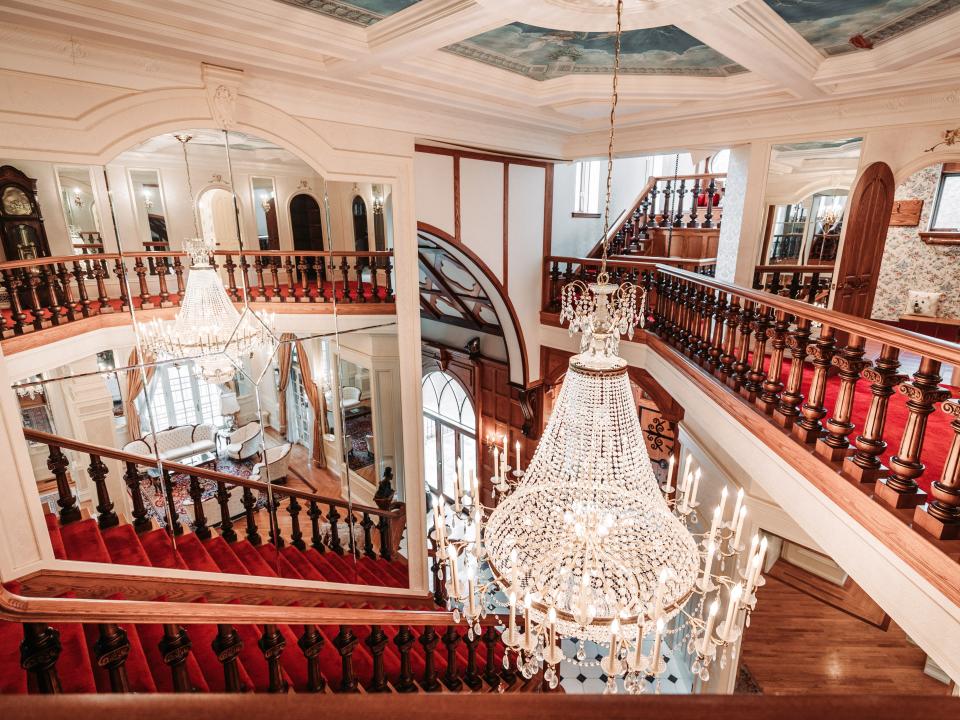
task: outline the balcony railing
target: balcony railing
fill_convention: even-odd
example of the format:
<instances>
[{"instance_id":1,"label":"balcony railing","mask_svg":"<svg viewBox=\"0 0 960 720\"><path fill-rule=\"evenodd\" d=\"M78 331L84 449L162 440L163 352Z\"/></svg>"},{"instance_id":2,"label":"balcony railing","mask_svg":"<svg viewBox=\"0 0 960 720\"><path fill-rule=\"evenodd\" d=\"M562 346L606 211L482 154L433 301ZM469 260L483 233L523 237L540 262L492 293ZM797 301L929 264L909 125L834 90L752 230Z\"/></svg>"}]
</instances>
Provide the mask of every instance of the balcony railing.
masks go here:
<instances>
[{"instance_id":1,"label":"balcony railing","mask_svg":"<svg viewBox=\"0 0 960 720\"><path fill-rule=\"evenodd\" d=\"M131 304L140 309L175 307L181 302L189 272L189 260L183 252L138 252L64 256L0 263L2 337L7 338L95 316L128 310ZM213 264L220 271L229 295L236 302L305 303L336 303L394 305L392 251L341 251L321 252L279 251L216 251Z\"/></svg>"},{"instance_id":2,"label":"balcony railing","mask_svg":"<svg viewBox=\"0 0 960 720\"><path fill-rule=\"evenodd\" d=\"M760 290L818 306L825 307L829 298L834 269L833 265L784 265L756 265L754 272L753 289Z\"/></svg>"}]
</instances>

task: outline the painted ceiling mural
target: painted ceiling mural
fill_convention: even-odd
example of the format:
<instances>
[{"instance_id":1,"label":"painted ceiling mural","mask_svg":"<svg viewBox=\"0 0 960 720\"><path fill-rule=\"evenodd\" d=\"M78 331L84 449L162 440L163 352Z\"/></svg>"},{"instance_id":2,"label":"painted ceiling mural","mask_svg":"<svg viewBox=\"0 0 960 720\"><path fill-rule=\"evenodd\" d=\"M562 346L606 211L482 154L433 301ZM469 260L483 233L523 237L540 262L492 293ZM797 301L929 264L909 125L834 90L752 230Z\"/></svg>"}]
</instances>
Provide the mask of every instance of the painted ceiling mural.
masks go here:
<instances>
[{"instance_id":1,"label":"painted ceiling mural","mask_svg":"<svg viewBox=\"0 0 960 720\"><path fill-rule=\"evenodd\" d=\"M513 23L476 36L445 48L449 52L539 80L581 73L611 73L613 66L615 32L578 32L554 30L518 23ZM625 74L684 75L699 76L726 76L744 72L744 68L673 25L654 28L626 31L622 35L621 71Z\"/></svg>"},{"instance_id":2,"label":"painted ceiling mural","mask_svg":"<svg viewBox=\"0 0 960 720\"><path fill-rule=\"evenodd\" d=\"M359 25L368 26L386 17L416 4L420 0L351 0L347 2L343 0L279 0L285 3Z\"/></svg>"},{"instance_id":3,"label":"painted ceiling mural","mask_svg":"<svg viewBox=\"0 0 960 720\"><path fill-rule=\"evenodd\" d=\"M766 0L767 4L815 47L826 55L837 55L854 51L859 47L867 47L898 36L959 8L960 0ZM863 37L854 44L850 38Z\"/></svg>"}]
</instances>

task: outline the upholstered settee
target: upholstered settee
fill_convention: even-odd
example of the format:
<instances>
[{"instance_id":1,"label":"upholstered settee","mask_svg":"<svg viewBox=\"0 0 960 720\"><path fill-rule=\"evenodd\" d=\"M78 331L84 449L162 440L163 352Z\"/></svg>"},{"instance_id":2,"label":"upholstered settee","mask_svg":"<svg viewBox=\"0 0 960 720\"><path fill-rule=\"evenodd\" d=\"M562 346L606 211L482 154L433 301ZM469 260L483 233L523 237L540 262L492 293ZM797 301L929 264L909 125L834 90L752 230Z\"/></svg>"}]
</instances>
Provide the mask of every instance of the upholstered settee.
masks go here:
<instances>
[{"instance_id":1,"label":"upholstered settee","mask_svg":"<svg viewBox=\"0 0 960 720\"><path fill-rule=\"evenodd\" d=\"M278 484L286 484L292 446L290 442L266 449L264 454L265 458L255 464L251 471L250 479L265 482L269 481Z\"/></svg>"},{"instance_id":2,"label":"upholstered settee","mask_svg":"<svg viewBox=\"0 0 960 720\"><path fill-rule=\"evenodd\" d=\"M202 452L215 451L216 446L215 437L215 428L208 424L178 426L156 433L156 449L160 459L165 460L176 461ZM154 434L148 434L143 437L126 444L122 449L126 452L150 456L154 455Z\"/></svg>"},{"instance_id":3,"label":"upholstered settee","mask_svg":"<svg viewBox=\"0 0 960 720\"><path fill-rule=\"evenodd\" d=\"M259 422L251 421L232 432L227 439L225 450L228 457L235 460L244 460L254 456L261 450L262 440L260 436L261 427Z\"/></svg>"}]
</instances>

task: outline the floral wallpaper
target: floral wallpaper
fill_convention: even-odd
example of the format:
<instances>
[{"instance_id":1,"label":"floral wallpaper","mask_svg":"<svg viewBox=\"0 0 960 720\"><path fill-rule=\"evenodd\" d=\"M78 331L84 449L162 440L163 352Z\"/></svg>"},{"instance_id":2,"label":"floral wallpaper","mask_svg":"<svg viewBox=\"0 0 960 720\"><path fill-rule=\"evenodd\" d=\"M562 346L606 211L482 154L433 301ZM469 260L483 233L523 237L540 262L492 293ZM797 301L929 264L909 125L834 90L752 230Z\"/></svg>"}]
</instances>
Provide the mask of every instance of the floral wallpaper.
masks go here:
<instances>
[{"instance_id":1,"label":"floral wallpaper","mask_svg":"<svg viewBox=\"0 0 960 720\"><path fill-rule=\"evenodd\" d=\"M895 194L897 200L920 199L924 201L919 225L915 227L889 227L871 317L881 320L897 320L905 311L908 290L942 292L939 315L948 318L960 318L960 246L939 246L926 244L919 238L919 231L928 227L942 167L940 163L918 170L898 187Z\"/></svg>"}]
</instances>

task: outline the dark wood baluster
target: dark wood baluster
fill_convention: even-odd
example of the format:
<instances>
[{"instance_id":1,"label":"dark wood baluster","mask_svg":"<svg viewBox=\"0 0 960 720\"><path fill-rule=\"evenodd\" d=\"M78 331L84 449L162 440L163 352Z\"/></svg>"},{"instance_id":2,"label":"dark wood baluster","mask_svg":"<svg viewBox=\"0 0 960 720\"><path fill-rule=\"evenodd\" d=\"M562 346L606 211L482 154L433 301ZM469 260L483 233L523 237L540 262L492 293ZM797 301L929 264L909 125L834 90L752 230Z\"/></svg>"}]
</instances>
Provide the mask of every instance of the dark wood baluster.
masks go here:
<instances>
[{"instance_id":1,"label":"dark wood baluster","mask_svg":"<svg viewBox=\"0 0 960 720\"><path fill-rule=\"evenodd\" d=\"M390 524L390 518L386 515L380 515L377 528L380 540L380 557L389 560L393 560L393 553Z\"/></svg>"},{"instance_id":2,"label":"dark wood baluster","mask_svg":"<svg viewBox=\"0 0 960 720\"><path fill-rule=\"evenodd\" d=\"M720 359L724 344L725 321L727 310L727 294L718 291L712 304L712 334L709 342L704 351L705 363L708 370L715 375L719 375Z\"/></svg>"},{"instance_id":3,"label":"dark wood baluster","mask_svg":"<svg viewBox=\"0 0 960 720\"><path fill-rule=\"evenodd\" d=\"M479 670L477 660L477 648L480 642L480 638L473 633L467 633L464 641L467 649L467 662L464 677L464 681L467 686L473 690L477 690L481 688L483 683Z\"/></svg>"},{"instance_id":4,"label":"dark wood baluster","mask_svg":"<svg viewBox=\"0 0 960 720\"><path fill-rule=\"evenodd\" d=\"M301 506L295 497L291 496L288 503L288 510L291 520L291 545L296 548L302 551L306 551L306 544L303 539L303 534L301 530L299 518L301 510Z\"/></svg>"},{"instance_id":5,"label":"dark wood baluster","mask_svg":"<svg viewBox=\"0 0 960 720\"><path fill-rule=\"evenodd\" d=\"M338 521L341 517L335 505L330 504L327 518L330 525L330 548L339 555L343 555L344 551L342 545L339 535L338 525Z\"/></svg>"},{"instance_id":6,"label":"dark wood baluster","mask_svg":"<svg viewBox=\"0 0 960 720\"><path fill-rule=\"evenodd\" d=\"M776 295L780 295L782 287L781 280L781 271L774 271L772 274L772 278L768 289L766 290L769 292Z\"/></svg>"},{"instance_id":7,"label":"dark wood baluster","mask_svg":"<svg viewBox=\"0 0 960 720\"><path fill-rule=\"evenodd\" d=\"M824 404L828 371L835 353L834 332L833 327L822 325L818 339L808 348L812 357L813 372L806 401L801 407L802 417L795 422L792 431L793 436L804 443L813 443L822 435L823 427L820 421L828 414Z\"/></svg>"},{"instance_id":8,"label":"dark wood baluster","mask_svg":"<svg viewBox=\"0 0 960 720\"><path fill-rule=\"evenodd\" d=\"M62 689L56 666L62 649L59 631L45 624L35 623L23 623L24 638L20 646L20 667L31 675L37 692L41 694L60 694Z\"/></svg>"},{"instance_id":9,"label":"dark wood baluster","mask_svg":"<svg viewBox=\"0 0 960 720\"><path fill-rule=\"evenodd\" d=\"M7 293L11 307L11 327L7 328L6 323L3 324L3 337L5 338L24 333L24 325L26 317L22 310L18 294L20 285L19 281L16 276L16 271L5 269L2 272L3 286Z\"/></svg>"},{"instance_id":10,"label":"dark wood baluster","mask_svg":"<svg viewBox=\"0 0 960 720\"><path fill-rule=\"evenodd\" d=\"M310 291L310 284L308 275L309 265L307 256L303 255L296 255L297 260L295 264L297 271L297 280L300 290L300 295L297 299L298 302L311 302Z\"/></svg>"},{"instance_id":11,"label":"dark wood baluster","mask_svg":"<svg viewBox=\"0 0 960 720\"><path fill-rule=\"evenodd\" d=\"M202 504L202 495L203 489L199 478L194 475L190 476L189 492L194 508L194 532L200 539L205 540L212 537L212 533L207 524L205 513Z\"/></svg>"},{"instance_id":12,"label":"dark wood baluster","mask_svg":"<svg viewBox=\"0 0 960 720\"><path fill-rule=\"evenodd\" d=\"M130 302L128 292L126 266L122 258L116 258L114 262L114 274L118 281L120 298L120 310L124 312L128 311L130 307ZM72 293L68 295L68 301L72 306ZM72 312L68 310L68 315ZM66 290L66 283L64 283L65 287Z\"/></svg>"},{"instance_id":13,"label":"dark wood baluster","mask_svg":"<svg viewBox=\"0 0 960 720\"><path fill-rule=\"evenodd\" d=\"M265 299L266 289L263 273L263 259L261 255L254 255L254 268L256 279L256 298L262 301ZM251 294L251 299L254 297Z\"/></svg>"},{"instance_id":14,"label":"dark wood baluster","mask_svg":"<svg viewBox=\"0 0 960 720\"><path fill-rule=\"evenodd\" d=\"M33 317L33 325L36 330L43 329L51 325L50 321L44 318L44 308L39 296L39 287L41 283L41 278L37 271L30 269L28 273L27 283L29 304L31 313Z\"/></svg>"},{"instance_id":15,"label":"dark wood baluster","mask_svg":"<svg viewBox=\"0 0 960 720\"><path fill-rule=\"evenodd\" d=\"M294 277L294 266L292 258L290 255L286 255L283 261L285 274L287 279L287 294L283 302L297 302L297 299L295 289L296 287Z\"/></svg>"},{"instance_id":16,"label":"dark wood baluster","mask_svg":"<svg viewBox=\"0 0 960 720\"><path fill-rule=\"evenodd\" d=\"M348 526L348 548L350 556L357 556L357 551L355 542L356 530L356 516L352 513L348 513L345 518Z\"/></svg>"},{"instance_id":17,"label":"dark wood baluster","mask_svg":"<svg viewBox=\"0 0 960 720\"><path fill-rule=\"evenodd\" d=\"M395 690L400 693L409 693L418 691L413 678L410 656L414 641L410 628L406 625L401 625L398 630L393 642L397 646L400 656L400 667L398 679L394 686Z\"/></svg>"},{"instance_id":18,"label":"dark wood baluster","mask_svg":"<svg viewBox=\"0 0 960 720\"><path fill-rule=\"evenodd\" d=\"M57 326L60 324L61 308L59 299L57 293L57 282L54 270L54 266L50 264L45 264L40 267L43 274L43 285L47 299L47 304L50 314L50 320L53 326Z\"/></svg>"},{"instance_id":19,"label":"dark wood baluster","mask_svg":"<svg viewBox=\"0 0 960 720\"><path fill-rule=\"evenodd\" d=\"M340 267L342 283L341 301L349 303L354 301L353 293L350 288L350 282L349 278L350 266L347 256L343 256Z\"/></svg>"},{"instance_id":20,"label":"dark wood baluster","mask_svg":"<svg viewBox=\"0 0 960 720\"><path fill-rule=\"evenodd\" d=\"M886 451L887 445L883 438L886 423L889 398L894 394L896 386L903 382L908 376L896 373L899 368L899 349L885 344L873 367L865 367L860 375L871 384L871 402L861 432L854 441L856 452L844 459L843 472L860 483L874 483L886 470L880 459Z\"/></svg>"},{"instance_id":21,"label":"dark wood baluster","mask_svg":"<svg viewBox=\"0 0 960 720\"><path fill-rule=\"evenodd\" d=\"M753 330L752 325L754 305L752 301L744 300L742 309L740 311L738 321L738 338L736 360L733 364L733 371L727 381L728 386L739 391L746 382L749 369L749 356L750 340Z\"/></svg>"},{"instance_id":22,"label":"dark wood baluster","mask_svg":"<svg viewBox=\"0 0 960 720\"><path fill-rule=\"evenodd\" d=\"M283 301L279 279L279 269L281 261L279 258L271 257L267 259L270 270L272 282L272 294L270 300L270 302L278 303Z\"/></svg>"},{"instance_id":23,"label":"dark wood baluster","mask_svg":"<svg viewBox=\"0 0 960 720\"><path fill-rule=\"evenodd\" d=\"M460 677L458 665L457 646L460 642L461 638L456 628L453 624L448 624L442 638L443 643L446 649L446 669L443 678L444 685L451 691L457 691L462 687L463 683Z\"/></svg>"},{"instance_id":24,"label":"dark wood baluster","mask_svg":"<svg viewBox=\"0 0 960 720\"><path fill-rule=\"evenodd\" d=\"M678 312L671 333L671 343L682 350L685 344L685 337L687 333L688 318L691 313L692 300L691 295L692 291L690 285L686 281L678 279L676 291L677 303Z\"/></svg>"},{"instance_id":25,"label":"dark wood baluster","mask_svg":"<svg viewBox=\"0 0 960 720\"><path fill-rule=\"evenodd\" d=\"M697 218L698 214L698 202L701 189L701 181L698 176L694 181L692 192L692 198L691 207L689 215L689 220L685 226L689 228L698 228L700 224Z\"/></svg>"},{"instance_id":26,"label":"dark wood baluster","mask_svg":"<svg viewBox=\"0 0 960 720\"><path fill-rule=\"evenodd\" d=\"M663 199L660 223L660 227L670 227L672 223L672 207L673 197L672 182L668 179L665 183L662 191L663 195Z\"/></svg>"},{"instance_id":27,"label":"dark wood baluster","mask_svg":"<svg viewBox=\"0 0 960 720\"><path fill-rule=\"evenodd\" d=\"M262 540L259 534L255 518L256 504L256 500L251 489L244 486L243 491L242 504L245 510L246 528L246 537L249 542L254 545L260 545Z\"/></svg>"},{"instance_id":28,"label":"dark wood baluster","mask_svg":"<svg viewBox=\"0 0 960 720\"><path fill-rule=\"evenodd\" d=\"M218 632L211 644L212 648L223 668L225 693L238 693L244 690L240 679L238 659L243 647L243 643L234 627L229 624L217 624Z\"/></svg>"},{"instance_id":29,"label":"dark wood baluster","mask_svg":"<svg viewBox=\"0 0 960 720\"><path fill-rule=\"evenodd\" d=\"M683 208L686 192L685 186L686 184L686 179L681 179L676 190L676 203L675 214L673 220L673 227L678 228L683 226L684 209Z\"/></svg>"},{"instance_id":30,"label":"dark wood baluster","mask_svg":"<svg viewBox=\"0 0 960 720\"><path fill-rule=\"evenodd\" d=\"M363 285L363 272L366 258L355 257L354 262L354 268L356 279L356 291L355 296L357 302L363 303L367 302Z\"/></svg>"},{"instance_id":31,"label":"dark wood baluster","mask_svg":"<svg viewBox=\"0 0 960 720\"><path fill-rule=\"evenodd\" d=\"M227 542L232 543L237 541L237 535L233 527L232 517L230 517L229 502L231 494L223 481L217 480L217 492L216 496L220 514L220 521L219 528L220 534Z\"/></svg>"},{"instance_id":32,"label":"dark wood baluster","mask_svg":"<svg viewBox=\"0 0 960 720\"><path fill-rule=\"evenodd\" d=\"M101 530L119 525L119 518L114 510L114 504L110 499L106 483L108 468L97 455L90 455L90 464L88 468L88 473L95 486L98 502L96 509L98 513L97 523Z\"/></svg>"},{"instance_id":33,"label":"dark wood baluster","mask_svg":"<svg viewBox=\"0 0 960 720\"><path fill-rule=\"evenodd\" d=\"M69 461L59 446L51 445L48 449L47 467L56 480L58 495L59 517L60 523L64 525L81 519L81 513L76 498L71 490L67 470L69 466Z\"/></svg>"},{"instance_id":34,"label":"dark wood baluster","mask_svg":"<svg viewBox=\"0 0 960 720\"><path fill-rule=\"evenodd\" d=\"M86 290L85 281L85 271L79 261L73 261L70 273L73 277L76 284L77 294L77 302L79 305L80 315L85 318L90 316L91 308L91 304Z\"/></svg>"},{"instance_id":35,"label":"dark wood baluster","mask_svg":"<svg viewBox=\"0 0 960 720\"><path fill-rule=\"evenodd\" d=\"M847 345L832 358L832 364L839 369L840 385L832 416L825 424L827 434L816 442L816 453L832 462L838 462L849 453L850 444L847 436L852 432L855 426L851 420L857 382L865 366L869 365L868 361L863 360L865 339L856 335L850 335Z\"/></svg>"},{"instance_id":36,"label":"dark wood baluster","mask_svg":"<svg viewBox=\"0 0 960 720\"><path fill-rule=\"evenodd\" d=\"M919 369L913 376L913 381L900 384L899 389L907 398L906 406L909 412L897 454L890 459L890 474L876 486L876 497L889 506L895 508L912 508L926 501L926 493L919 489L916 480L924 474L925 466L922 461L922 454L928 417L934 410L934 405L949 398L949 391L938 386L942 379L940 375L941 362L923 356Z\"/></svg>"},{"instance_id":37,"label":"dark wood baluster","mask_svg":"<svg viewBox=\"0 0 960 720\"><path fill-rule=\"evenodd\" d=\"M110 303L110 299L106 289L105 280L108 275L106 266L104 262L95 262L93 265L93 274L97 289L98 299L98 314L108 314L115 311Z\"/></svg>"},{"instance_id":38,"label":"dark wood baluster","mask_svg":"<svg viewBox=\"0 0 960 720\"><path fill-rule=\"evenodd\" d=\"M733 372L733 366L735 359L734 353L736 348L737 328L741 311L738 297L731 296L724 318L724 338L722 352L719 358L719 365L718 376L723 382L727 382Z\"/></svg>"},{"instance_id":39,"label":"dark wood baluster","mask_svg":"<svg viewBox=\"0 0 960 720\"><path fill-rule=\"evenodd\" d=\"M246 293L247 300L251 301L255 300L256 296L250 280L249 270L251 266L245 255L241 254L239 257L239 264L241 272L242 283Z\"/></svg>"},{"instance_id":40,"label":"dark wood baluster","mask_svg":"<svg viewBox=\"0 0 960 720\"><path fill-rule=\"evenodd\" d=\"M751 328L754 332L754 343L751 367L739 392L750 401L754 402L762 389L762 383L766 376L763 368L766 355L766 348L768 340L767 331L771 327L772 313L769 307L757 305L751 324Z\"/></svg>"},{"instance_id":41,"label":"dark wood baluster","mask_svg":"<svg viewBox=\"0 0 960 720\"><path fill-rule=\"evenodd\" d=\"M757 406L767 414L772 414L779 403L784 384L781 380L785 347L790 324L788 317L783 311L776 311L774 325L766 331L771 343L771 353L766 377L761 386L761 392L756 402Z\"/></svg>"},{"instance_id":42,"label":"dark wood baluster","mask_svg":"<svg viewBox=\"0 0 960 720\"><path fill-rule=\"evenodd\" d=\"M788 296L792 299L799 299L803 285L803 273L799 272L795 272L791 274L788 286Z\"/></svg>"},{"instance_id":43,"label":"dark wood baluster","mask_svg":"<svg viewBox=\"0 0 960 720\"><path fill-rule=\"evenodd\" d=\"M436 634L434 626L427 626L423 627L418 641L422 645L424 653L424 670L421 685L422 689L428 692L433 692L440 689L440 684L435 667L435 661L434 652L439 642L439 636Z\"/></svg>"},{"instance_id":44,"label":"dark wood baluster","mask_svg":"<svg viewBox=\"0 0 960 720\"><path fill-rule=\"evenodd\" d=\"M308 516L311 522L311 547L321 553L326 552L326 547L323 545L319 521L322 516L322 512L316 501L310 500L308 510Z\"/></svg>"},{"instance_id":45,"label":"dark wood baluster","mask_svg":"<svg viewBox=\"0 0 960 720\"><path fill-rule=\"evenodd\" d=\"M227 253L224 265L227 272L228 286L228 294L230 298L236 302L240 302L242 299L237 287L236 274L237 265L234 261L232 253Z\"/></svg>"},{"instance_id":46,"label":"dark wood baluster","mask_svg":"<svg viewBox=\"0 0 960 720\"><path fill-rule=\"evenodd\" d=\"M357 692L358 685L353 666L353 653L358 641L350 627L345 625L340 625L338 633L333 640L333 644L337 649L341 657L341 680L339 688L339 692Z\"/></svg>"},{"instance_id":47,"label":"dark wood baluster","mask_svg":"<svg viewBox=\"0 0 960 720\"><path fill-rule=\"evenodd\" d=\"M373 259L373 264L371 270L371 302L381 302L379 284L379 276L380 258L376 256Z\"/></svg>"},{"instance_id":48,"label":"dark wood baluster","mask_svg":"<svg viewBox=\"0 0 960 720\"><path fill-rule=\"evenodd\" d=\"M315 258L314 265L318 272L317 285L317 297L320 302L328 302L332 300L334 295L335 287L328 287L327 260L325 256ZM335 280L331 271L331 280Z\"/></svg>"},{"instance_id":49,"label":"dark wood baluster","mask_svg":"<svg viewBox=\"0 0 960 720\"><path fill-rule=\"evenodd\" d=\"M434 590L433 594L435 605L442 607L447 607L448 597L445 578L446 572L446 565L438 558L437 549L436 528L432 531L432 536L428 536L428 541L432 548L432 556L433 560L430 566L432 577Z\"/></svg>"},{"instance_id":50,"label":"dark wood baluster","mask_svg":"<svg viewBox=\"0 0 960 720\"><path fill-rule=\"evenodd\" d=\"M752 289L757 290L764 290L764 274L759 270L754 271L752 286L751 284Z\"/></svg>"},{"instance_id":51,"label":"dark wood baluster","mask_svg":"<svg viewBox=\"0 0 960 720\"><path fill-rule=\"evenodd\" d=\"M711 348L712 332L712 323L717 301L715 291L710 288L705 288L700 295L698 310L697 340L692 349L692 357L702 366L708 365L709 357L709 352Z\"/></svg>"},{"instance_id":52,"label":"dark wood baluster","mask_svg":"<svg viewBox=\"0 0 960 720\"><path fill-rule=\"evenodd\" d=\"M173 303L169 299L170 295L167 284L167 275L169 271L168 262L168 258L164 256L157 259L156 266L156 275L159 287L159 304L161 308L173 307Z\"/></svg>"},{"instance_id":53,"label":"dark wood baluster","mask_svg":"<svg viewBox=\"0 0 960 720\"><path fill-rule=\"evenodd\" d=\"M105 669L108 675L112 693L129 693L130 689L125 664L131 648L126 631L117 624L107 623L109 624L98 624L99 634L93 648L98 667Z\"/></svg>"},{"instance_id":54,"label":"dark wood baluster","mask_svg":"<svg viewBox=\"0 0 960 720\"><path fill-rule=\"evenodd\" d=\"M258 645L267 663L268 669L268 693L284 693L289 689L285 680L280 658L287 643L275 624L264 624L262 633Z\"/></svg>"},{"instance_id":55,"label":"dark wood baluster","mask_svg":"<svg viewBox=\"0 0 960 720\"><path fill-rule=\"evenodd\" d=\"M790 429L800 416L799 406L803 399L802 390L802 385L804 366L808 352L810 332L810 321L804 318L796 318L796 329L788 334L785 342L791 353L790 368L786 386L774 411L774 420L784 428Z\"/></svg>"},{"instance_id":56,"label":"dark wood baluster","mask_svg":"<svg viewBox=\"0 0 960 720\"><path fill-rule=\"evenodd\" d=\"M150 295L146 277L149 268L144 263L142 257L138 256L135 259L134 270L138 277L139 288L140 290L139 296L141 300L140 309L150 309L154 307ZM81 298L85 295L85 291L81 291Z\"/></svg>"},{"instance_id":57,"label":"dark wood baluster","mask_svg":"<svg viewBox=\"0 0 960 720\"><path fill-rule=\"evenodd\" d=\"M368 512L363 512L360 524L363 531L364 545L364 555L371 558L376 558L376 553L374 549L372 529L373 529L374 524Z\"/></svg>"},{"instance_id":58,"label":"dark wood baluster","mask_svg":"<svg viewBox=\"0 0 960 720\"><path fill-rule=\"evenodd\" d=\"M150 530L153 525L148 517L142 494L141 485L143 477L134 462L126 462L126 471L124 475L124 481L130 493L133 508L132 515L134 519L133 526L137 534L141 534Z\"/></svg>"},{"instance_id":59,"label":"dark wood baluster","mask_svg":"<svg viewBox=\"0 0 960 720\"><path fill-rule=\"evenodd\" d=\"M931 493L934 499L927 505L917 507L914 516L914 527L918 526L936 538L942 540L953 540L960 537L960 402L953 400L942 403L942 410L949 416L953 418L950 426L954 433L940 480L932 482Z\"/></svg>"},{"instance_id":60,"label":"dark wood baluster","mask_svg":"<svg viewBox=\"0 0 960 720\"><path fill-rule=\"evenodd\" d=\"M183 297L185 293L184 274L184 268L179 255L173 257L173 271L175 276L177 291L177 300L175 304L178 305L182 304Z\"/></svg>"},{"instance_id":61,"label":"dark wood baluster","mask_svg":"<svg viewBox=\"0 0 960 720\"><path fill-rule=\"evenodd\" d=\"M167 528L167 532L177 536L183 534L183 528L179 520L179 515L176 509L173 493L172 471L167 470L163 470L165 494L168 512L172 522L172 528Z\"/></svg>"},{"instance_id":62,"label":"dark wood baluster","mask_svg":"<svg viewBox=\"0 0 960 720\"><path fill-rule=\"evenodd\" d=\"M305 625L304 630L298 641L298 645L303 653L307 663L307 680L306 691L313 693L323 692L327 684L320 670L319 655L324 645L324 638L315 625Z\"/></svg>"},{"instance_id":63,"label":"dark wood baluster","mask_svg":"<svg viewBox=\"0 0 960 720\"><path fill-rule=\"evenodd\" d=\"M500 685L501 679L498 672L495 654L496 645L499 638L499 634L492 625L488 625L482 636L482 640L485 646L485 662L484 679L491 687L495 689Z\"/></svg>"},{"instance_id":64,"label":"dark wood baluster","mask_svg":"<svg viewBox=\"0 0 960 720\"><path fill-rule=\"evenodd\" d=\"M164 634L159 644L163 662L170 668L174 692L179 693L193 692L194 690L187 671L186 663L192 649L192 643L187 633L183 627L175 624L163 624Z\"/></svg>"},{"instance_id":65,"label":"dark wood baluster","mask_svg":"<svg viewBox=\"0 0 960 720\"><path fill-rule=\"evenodd\" d=\"M380 625L372 625L369 634L364 643L369 648L373 661L372 679L369 686L365 688L368 693L380 693L389 690L386 677L384 662L384 653L388 639Z\"/></svg>"},{"instance_id":66,"label":"dark wood baluster","mask_svg":"<svg viewBox=\"0 0 960 720\"><path fill-rule=\"evenodd\" d=\"M707 199L705 216L704 221L701 225L702 228L710 228L714 227L713 218L714 197L717 187L715 178L711 178L708 186L707 187Z\"/></svg>"},{"instance_id":67,"label":"dark wood baluster","mask_svg":"<svg viewBox=\"0 0 960 720\"><path fill-rule=\"evenodd\" d=\"M281 502L281 498L274 489L273 492L267 495L266 504L270 519L269 541L279 549L285 546L285 542L282 538L278 519L278 511Z\"/></svg>"}]
</instances>

